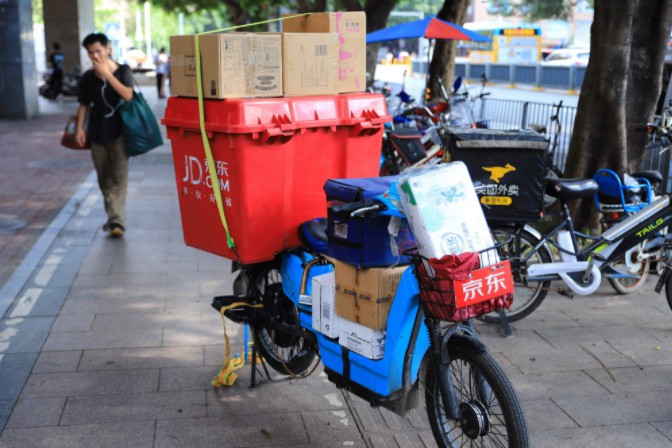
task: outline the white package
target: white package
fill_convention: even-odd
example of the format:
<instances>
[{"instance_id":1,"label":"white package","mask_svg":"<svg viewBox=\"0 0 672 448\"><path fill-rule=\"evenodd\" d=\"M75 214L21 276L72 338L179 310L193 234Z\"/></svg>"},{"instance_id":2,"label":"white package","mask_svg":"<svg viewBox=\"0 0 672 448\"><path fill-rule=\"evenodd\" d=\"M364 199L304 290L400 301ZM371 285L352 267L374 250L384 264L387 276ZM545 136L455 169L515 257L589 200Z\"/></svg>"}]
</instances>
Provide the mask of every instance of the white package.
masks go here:
<instances>
[{"instance_id":1,"label":"white package","mask_svg":"<svg viewBox=\"0 0 672 448\"><path fill-rule=\"evenodd\" d=\"M384 358L386 332L383 330L376 330L348 320L341 318L339 322L340 329L339 334L339 344L351 351L373 360Z\"/></svg>"},{"instance_id":2,"label":"white package","mask_svg":"<svg viewBox=\"0 0 672 448\"><path fill-rule=\"evenodd\" d=\"M320 331L325 335L331 338L337 338L339 335L339 326L340 318L336 315L335 308L335 284L334 273L332 272L329 281L331 283L322 283L320 297L320 306L319 310L320 314Z\"/></svg>"},{"instance_id":3,"label":"white package","mask_svg":"<svg viewBox=\"0 0 672 448\"><path fill-rule=\"evenodd\" d=\"M462 161L438 165L430 169L420 171L411 175L398 187L403 209L415 237L419 253L426 258L440 258L446 255L459 254L465 252L477 252L492 246L493 240L466 166Z\"/></svg>"},{"instance_id":4,"label":"white package","mask_svg":"<svg viewBox=\"0 0 672 448\"><path fill-rule=\"evenodd\" d=\"M331 338L338 338L339 330L339 319L335 312L335 274L332 270L332 272L313 277L312 282L312 325L313 329L322 333Z\"/></svg>"}]
</instances>

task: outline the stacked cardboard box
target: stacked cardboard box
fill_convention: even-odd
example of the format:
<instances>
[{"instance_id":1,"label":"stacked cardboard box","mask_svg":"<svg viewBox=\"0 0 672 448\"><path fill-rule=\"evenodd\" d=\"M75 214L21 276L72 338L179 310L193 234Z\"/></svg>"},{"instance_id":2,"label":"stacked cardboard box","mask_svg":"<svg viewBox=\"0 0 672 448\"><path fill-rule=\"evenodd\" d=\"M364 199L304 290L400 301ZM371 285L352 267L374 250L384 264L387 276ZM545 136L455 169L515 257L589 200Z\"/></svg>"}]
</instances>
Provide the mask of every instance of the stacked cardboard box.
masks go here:
<instances>
[{"instance_id":1,"label":"stacked cardboard box","mask_svg":"<svg viewBox=\"0 0 672 448\"><path fill-rule=\"evenodd\" d=\"M324 33L338 33L338 63L337 92L342 93L364 91L366 84L366 16L364 12L334 12L313 14L283 20L282 25L283 32Z\"/></svg>"},{"instance_id":2,"label":"stacked cardboard box","mask_svg":"<svg viewBox=\"0 0 672 448\"><path fill-rule=\"evenodd\" d=\"M335 305L336 313L339 318L339 344L351 351L371 359L380 359L384 356L387 321L391 306L402 275L408 266L388 268L373 268L363 269L335 260L331 260L335 269Z\"/></svg>"},{"instance_id":3,"label":"stacked cardboard box","mask_svg":"<svg viewBox=\"0 0 672 448\"><path fill-rule=\"evenodd\" d=\"M318 331L331 338L337 338L339 334L339 326L340 320L335 311L335 279L334 272L312 277L312 326L314 330Z\"/></svg>"},{"instance_id":4,"label":"stacked cardboard box","mask_svg":"<svg viewBox=\"0 0 672 448\"><path fill-rule=\"evenodd\" d=\"M364 12L349 13L317 13L285 20L282 33L234 33L203 35L199 37L200 44L203 96L211 99L322 95L361 91L365 89L366 30ZM170 37L172 94L179 96L197 97L197 92L194 35Z\"/></svg>"},{"instance_id":5,"label":"stacked cardboard box","mask_svg":"<svg viewBox=\"0 0 672 448\"><path fill-rule=\"evenodd\" d=\"M282 96L283 77L282 64L282 39L280 33L230 33L200 36L201 69L203 97L216 99L233 98ZM194 36L187 35L170 37L171 51L171 90L174 95L194 97L198 96L196 77L196 68Z\"/></svg>"}]
</instances>

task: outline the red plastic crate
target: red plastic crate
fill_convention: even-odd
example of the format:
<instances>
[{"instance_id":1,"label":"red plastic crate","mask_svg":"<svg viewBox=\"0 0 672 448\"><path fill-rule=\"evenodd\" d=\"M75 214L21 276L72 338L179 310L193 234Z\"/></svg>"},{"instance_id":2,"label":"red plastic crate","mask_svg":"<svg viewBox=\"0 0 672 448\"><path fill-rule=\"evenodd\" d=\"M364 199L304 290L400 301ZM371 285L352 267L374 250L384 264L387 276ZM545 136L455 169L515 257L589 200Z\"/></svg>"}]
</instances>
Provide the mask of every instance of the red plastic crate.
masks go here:
<instances>
[{"instance_id":1,"label":"red plastic crate","mask_svg":"<svg viewBox=\"0 0 672 448\"><path fill-rule=\"evenodd\" d=\"M322 188L328 178L372 177L378 174L384 122L389 122L384 99L380 94L356 93L336 95L258 99L204 100L206 128L217 168L228 225L236 246L236 253L227 248L225 232L218 213L206 164L206 158L200 133L197 98L170 97L164 119L171 142L185 243L190 246L245 263L253 263L272 259L279 251L300 245L297 232L299 224L316 217L326 216L326 199Z\"/></svg>"}]
</instances>

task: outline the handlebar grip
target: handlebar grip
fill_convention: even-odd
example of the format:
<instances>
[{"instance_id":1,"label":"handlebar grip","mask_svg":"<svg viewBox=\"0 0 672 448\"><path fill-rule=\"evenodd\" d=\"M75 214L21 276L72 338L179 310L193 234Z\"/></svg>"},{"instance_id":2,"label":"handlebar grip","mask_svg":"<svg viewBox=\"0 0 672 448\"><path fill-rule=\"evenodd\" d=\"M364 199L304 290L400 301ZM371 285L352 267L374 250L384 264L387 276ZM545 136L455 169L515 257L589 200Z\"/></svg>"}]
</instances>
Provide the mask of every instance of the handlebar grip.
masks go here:
<instances>
[{"instance_id":1,"label":"handlebar grip","mask_svg":"<svg viewBox=\"0 0 672 448\"><path fill-rule=\"evenodd\" d=\"M648 131L649 129L652 125L648 124L649 123L644 124L640 123L640 124L635 125L634 130L637 132Z\"/></svg>"},{"instance_id":2,"label":"handlebar grip","mask_svg":"<svg viewBox=\"0 0 672 448\"><path fill-rule=\"evenodd\" d=\"M353 212L362 208L371 206L374 202L371 200L364 200L362 201L354 202L341 205L336 205L331 208L333 213L338 214L349 214Z\"/></svg>"},{"instance_id":3,"label":"handlebar grip","mask_svg":"<svg viewBox=\"0 0 672 448\"><path fill-rule=\"evenodd\" d=\"M493 92L486 92L479 95L480 96L482 97L490 95Z\"/></svg>"}]
</instances>

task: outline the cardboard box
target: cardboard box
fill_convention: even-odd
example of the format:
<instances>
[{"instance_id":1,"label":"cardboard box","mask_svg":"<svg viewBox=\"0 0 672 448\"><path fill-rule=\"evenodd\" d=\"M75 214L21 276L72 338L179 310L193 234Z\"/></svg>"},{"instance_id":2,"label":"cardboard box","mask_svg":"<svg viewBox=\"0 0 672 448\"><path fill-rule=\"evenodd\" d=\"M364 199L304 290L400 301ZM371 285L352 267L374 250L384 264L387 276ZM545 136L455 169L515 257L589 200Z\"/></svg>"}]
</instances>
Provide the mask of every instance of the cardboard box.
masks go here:
<instances>
[{"instance_id":1,"label":"cardboard box","mask_svg":"<svg viewBox=\"0 0 672 448\"><path fill-rule=\"evenodd\" d=\"M315 13L305 16L283 20L282 25L283 32L336 32L339 37L339 60L337 89L339 93L364 91L366 87L366 16L364 12L326 12L324 13Z\"/></svg>"},{"instance_id":2,"label":"cardboard box","mask_svg":"<svg viewBox=\"0 0 672 448\"><path fill-rule=\"evenodd\" d=\"M283 33L282 51L283 61L283 90L285 96L322 95L338 94L336 82L338 67L338 35L334 33Z\"/></svg>"},{"instance_id":3,"label":"cardboard box","mask_svg":"<svg viewBox=\"0 0 672 448\"><path fill-rule=\"evenodd\" d=\"M367 358L376 360L384 358L386 332L383 330L375 330L345 319L340 319L339 344L344 347Z\"/></svg>"},{"instance_id":4,"label":"cardboard box","mask_svg":"<svg viewBox=\"0 0 672 448\"><path fill-rule=\"evenodd\" d=\"M477 252L492 246L493 240L466 166L461 162L454 162L421 171L405 180L400 187L399 191L403 208L416 240L419 253L426 258L440 258L445 255L458 254L465 252Z\"/></svg>"},{"instance_id":5,"label":"cardboard box","mask_svg":"<svg viewBox=\"0 0 672 448\"><path fill-rule=\"evenodd\" d=\"M195 97L199 94L196 89L196 75L195 52L194 39L193 35L170 36L171 72L171 94L181 96Z\"/></svg>"},{"instance_id":6,"label":"cardboard box","mask_svg":"<svg viewBox=\"0 0 672 448\"><path fill-rule=\"evenodd\" d=\"M312 278L312 289L313 297L312 304L313 308L312 313L312 324L314 330L322 332L325 336L336 339L339 335L339 324L340 320L336 314L335 307L335 276L333 272L321 275Z\"/></svg>"},{"instance_id":7,"label":"cardboard box","mask_svg":"<svg viewBox=\"0 0 672 448\"><path fill-rule=\"evenodd\" d=\"M235 98L274 97L282 96L282 36L278 33L228 33L199 36L201 54L203 94L204 98L213 98L218 99ZM194 37L190 36L171 36L171 73L172 93L179 96L197 97Z\"/></svg>"},{"instance_id":8,"label":"cardboard box","mask_svg":"<svg viewBox=\"0 0 672 448\"><path fill-rule=\"evenodd\" d=\"M402 275L409 266L404 266L392 268L376 268L360 269L337 260L331 260L335 267L336 295L336 314L340 317L376 330L382 330L386 328L389 311Z\"/></svg>"}]
</instances>

